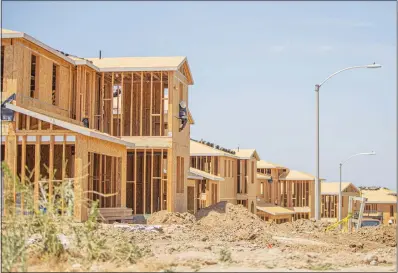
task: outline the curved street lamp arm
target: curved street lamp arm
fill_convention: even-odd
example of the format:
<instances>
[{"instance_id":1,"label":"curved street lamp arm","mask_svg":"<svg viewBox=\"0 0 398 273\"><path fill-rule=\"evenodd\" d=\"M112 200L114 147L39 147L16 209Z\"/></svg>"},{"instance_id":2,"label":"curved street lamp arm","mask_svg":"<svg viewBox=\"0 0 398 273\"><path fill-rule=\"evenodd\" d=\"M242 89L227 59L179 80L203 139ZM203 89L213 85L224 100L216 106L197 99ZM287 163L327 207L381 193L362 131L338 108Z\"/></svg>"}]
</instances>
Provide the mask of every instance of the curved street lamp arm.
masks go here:
<instances>
[{"instance_id":1,"label":"curved street lamp arm","mask_svg":"<svg viewBox=\"0 0 398 273\"><path fill-rule=\"evenodd\" d=\"M339 164L342 165L349 160L354 157L360 155L374 155L375 153L373 152L371 153L358 153L351 156L344 161Z\"/></svg>"},{"instance_id":2,"label":"curved street lamp arm","mask_svg":"<svg viewBox=\"0 0 398 273\"><path fill-rule=\"evenodd\" d=\"M356 66L345 68L334 73L327 78L321 83L320 82L319 87L321 86L327 81L334 76L344 71L358 68L365 68L369 67L366 65L362 65L364 66Z\"/></svg>"}]
</instances>

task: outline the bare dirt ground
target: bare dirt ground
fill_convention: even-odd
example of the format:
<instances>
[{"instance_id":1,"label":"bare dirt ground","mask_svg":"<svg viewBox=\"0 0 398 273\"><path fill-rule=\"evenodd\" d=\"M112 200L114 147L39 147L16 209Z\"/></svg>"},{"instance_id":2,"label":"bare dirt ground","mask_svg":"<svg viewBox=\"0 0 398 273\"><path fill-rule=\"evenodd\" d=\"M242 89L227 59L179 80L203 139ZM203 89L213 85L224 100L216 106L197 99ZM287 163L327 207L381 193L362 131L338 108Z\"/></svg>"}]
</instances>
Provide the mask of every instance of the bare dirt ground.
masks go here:
<instances>
[{"instance_id":1,"label":"bare dirt ground","mask_svg":"<svg viewBox=\"0 0 398 273\"><path fill-rule=\"evenodd\" d=\"M38 262L29 266L29 271L92 271L103 272L120 271L192 272L235 272L239 271L252 272L289 272L327 271L366 272L396 272L396 226L363 228L358 232L349 234L336 231L325 232L328 223L303 220L277 225L264 222L241 206L220 203L199 212L196 216L185 213L168 213L163 211L153 214L148 220L148 225L131 225L127 224L101 225L104 236L117 236L120 232L141 249L143 256L134 263L123 261L116 263L94 263L88 268L78 263L58 262L51 266Z\"/></svg>"}]
</instances>

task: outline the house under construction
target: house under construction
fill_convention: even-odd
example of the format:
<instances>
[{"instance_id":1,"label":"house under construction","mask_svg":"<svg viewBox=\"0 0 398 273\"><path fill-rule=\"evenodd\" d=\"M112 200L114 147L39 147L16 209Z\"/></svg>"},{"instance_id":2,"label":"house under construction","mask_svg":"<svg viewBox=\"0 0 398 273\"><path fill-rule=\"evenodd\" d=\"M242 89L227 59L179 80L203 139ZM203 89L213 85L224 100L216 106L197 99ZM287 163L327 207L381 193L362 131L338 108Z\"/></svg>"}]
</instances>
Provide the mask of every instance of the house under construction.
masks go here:
<instances>
[{"instance_id":1,"label":"house under construction","mask_svg":"<svg viewBox=\"0 0 398 273\"><path fill-rule=\"evenodd\" d=\"M36 209L41 198L55 199L60 197L55 191L56 185L72 181L74 196L74 215L77 220L87 220L87 207L81 204L84 200L88 202L97 201L104 217L116 218L133 214L146 214L165 209L172 211L187 211L187 181L190 153L190 126L193 122L189 109L188 90L193 81L188 61L183 57L81 58L55 50L25 33L2 29L1 63L2 127L2 161L6 162L13 175L32 185ZM23 209L24 199L15 187L15 181L6 181L5 190L13 193L15 204Z\"/></svg>"}]
</instances>

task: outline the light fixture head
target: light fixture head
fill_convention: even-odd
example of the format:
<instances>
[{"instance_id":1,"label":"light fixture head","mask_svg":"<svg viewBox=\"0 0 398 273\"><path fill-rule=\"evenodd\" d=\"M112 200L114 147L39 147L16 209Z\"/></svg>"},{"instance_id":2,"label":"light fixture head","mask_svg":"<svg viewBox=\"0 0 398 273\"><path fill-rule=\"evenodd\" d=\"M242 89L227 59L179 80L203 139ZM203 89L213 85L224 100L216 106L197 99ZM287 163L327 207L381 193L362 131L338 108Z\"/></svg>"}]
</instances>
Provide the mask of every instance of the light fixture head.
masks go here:
<instances>
[{"instance_id":1,"label":"light fixture head","mask_svg":"<svg viewBox=\"0 0 398 273\"><path fill-rule=\"evenodd\" d=\"M368 68L381 68L382 66L382 65L374 63L369 65L365 66Z\"/></svg>"}]
</instances>

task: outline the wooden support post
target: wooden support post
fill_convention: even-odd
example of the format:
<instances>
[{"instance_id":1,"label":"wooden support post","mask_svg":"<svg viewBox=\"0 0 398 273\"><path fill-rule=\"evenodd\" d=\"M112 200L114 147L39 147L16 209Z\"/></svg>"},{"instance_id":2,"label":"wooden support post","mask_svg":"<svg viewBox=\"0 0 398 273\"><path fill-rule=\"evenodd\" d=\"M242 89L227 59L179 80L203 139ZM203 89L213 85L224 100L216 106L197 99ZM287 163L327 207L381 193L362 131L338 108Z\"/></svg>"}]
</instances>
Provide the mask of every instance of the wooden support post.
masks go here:
<instances>
[{"instance_id":1,"label":"wooden support post","mask_svg":"<svg viewBox=\"0 0 398 273\"><path fill-rule=\"evenodd\" d=\"M154 203L153 196L153 181L154 165L154 151L152 148L151 153L151 182L150 180L151 184L151 195L150 193L151 199L150 197L151 203L151 215L153 212L153 201Z\"/></svg>"},{"instance_id":2,"label":"wooden support post","mask_svg":"<svg viewBox=\"0 0 398 273\"><path fill-rule=\"evenodd\" d=\"M104 130L104 114L105 116L104 110L105 104L104 106L105 90L105 76L103 71L101 74L101 103L100 116L101 132L105 131ZM102 159L102 156L101 157Z\"/></svg>"},{"instance_id":3,"label":"wooden support post","mask_svg":"<svg viewBox=\"0 0 398 273\"><path fill-rule=\"evenodd\" d=\"M114 178L115 174L114 169L114 157L111 157L111 171L110 188L110 193L113 194L115 193L114 190L113 186L114 182ZM113 207L113 197L111 197L110 200L110 206Z\"/></svg>"},{"instance_id":4,"label":"wooden support post","mask_svg":"<svg viewBox=\"0 0 398 273\"><path fill-rule=\"evenodd\" d=\"M152 113L153 115L153 104L152 106L153 102L153 72L151 72L150 75L151 79L150 80L150 113L149 117L150 121L150 136L152 136L153 120Z\"/></svg>"},{"instance_id":5,"label":"wooden support post","mask_svg":"<svg viewBox=\"0 0 398 273\"><path fill-rule=\"evenodd\" d=\"M169 148L167 152L167 196L166 200L167 204L167 210L170 212L174 212L174 202L173 204L174 195L173 193L175 190L173 183L173 179L175 179L174 170L175 165L173 163L173 149ZM171 108L169 108L170 110L171 112Z\"/></svg>"},{"instance_id":6,"label":"wooden support post","mask_svg":"<svg viewBox=\"0 0 398 273\"><path fill-rule=\"evenodd\" d=\"M144 164L143 171L143 207L144 205L143 210L143 214L147 213L146 212L146 149L144 149L144 161L143 166Z\"/></svg>"},{"instance_id":7,"label":"wooden support post","mask_svg":"<svg viewBox=\"0 0 398 273\"><path fill-rule=\"evenodd\" d=\"M164 130L163 118L164 114L164 109L163 111L164 104L163 97L164 99L164 94L163 77L163 72L161 72L160 81L160 134L158 135L163 136ZM163 158L162 159L163 161Z\"/></svg>"},{"instance_id":8,"label":"wooden support post","mask_svg":"<svg viewBox=\"0 0 398 273\"><path fill-rule=\"evenodd\" d=\"M42 121L40 120L38 120L38 130L40 131L42 128Z\"/></svg>"},{"instance_id":9,"label":"wooden support post","mask_svg":"<svg viewBox=\"0 0 398 273\"><path fill-rule=\"evenodd\" d=\"M50 140L49 157L49 185L49 202L52 203L53 193L54 188L53 190L54 170L54 135L50 136Z\"/></svg>"},{"instance_id":10,"label":"wooden support post","mask_svg":"<svg viewBox=\"0 0 398 273\"><path fill-rule=\"evenodd\" d=\"M99 183L98 181L99 185L98 190L100 193L103 193L103 179L102 181L103 172L102 167L103 155L100 154L99 157ZM99 200L99 207L102 207L103 205L102 197L100 195Z\"/></svg>"},{"instance_id":11,"label":"wooden support post","mask_svg":"<svg viewBox=\"0 0 398 273\"><path fill-rule=\"evenodd\" d=\"M76 81L76 118L79 121L81 121L81 77L80 73L82 68L80 67L82 66L77 66Z\"/></svg>"},{"instance_id":12,"label":"wooden support post","mask_svg":"<svg viewBox=\"0 0 398 273\"><path fill-rule=\"evenodd\" d=\"M134 215L136 215L136 211L137 197L137 151L135 147L134 150Z\"/></svg>"},{"instance_id":13,"label":"wooden support post","mask_svg":"<svg viewBox=\"0 0 398 273\"><path fill-rule=\"evenodd\" d=\"M104 174L103 189L103 193L106 194L108 193L107 188L108 179L107 178L107 166L108 168L107 161L107 157L108 156L104 155L104 165L103 163L104 169ZM108 203L106 198L104 197L102 197L102 202L104 207L108 207Z\"/></svg>"},{"instance_id":14,"label":"wooden support post","mask_svg":"<svg viewBox=\"0 0 398 273\"><path fill-rule=\"evenodd\" d=\"M27 136L25 135L23 136L22 137L22 147L21 152L22 150L21 159L21 183L22 185L26 185L27 184L25 180L26 180L26 166L26 146ZM21 194L21 211L22 215L24 211L24 197L22 192Z\"/></svg>"},{"instance_id":15,"label":"wooden support post","mask_svg":"<svg viewBox=\"0 0 398 273\"><path fill-rule=\"evenodd\" d=\"M114 118L113 113L113 96L114 80L114 72L112 72L111 88L110 92L111 96L110 97L111 109L110 113L111 117L111 121L110 126L111 126L110 131L112 136L114 135L113 128L113 122Z\"/></svg>"},{"instance_id":16,"label":"wooden support post","mask_svg":"<svg viewBox=\"0 0 398 273\"><path fill-rule=\"evenodd\" d=\"M85 221L88 216L86 206L82 203L86 201L85 200L88 182L88 174L87 170L88 162L88 152L86 147L88 146L88 138L84 136L76 136L75 170L74 196L74 216L77 221Z\"/></svg>"},{"instance_id":17,"label":"wooden support post","mask_svg":"<svg viewBox=\"0 0 398 273\"><path fill-rule=\"evenodd\" d=\"M66 169L67 165L66 160L66 135L63 136L62 151L62 172L61 177L62 182L61 187L61 213L63 216L64 212L64 190L63 183L66 183L65 178L66 180Z\"/></svg>"},{"instance_id":18,"label":"wooden support post","mask_svg":"<svg viewBox=\"0 0 398 273\"><path fill-rule=\"evenodd\" d=\"M123 105L125 102L124 97L125 99L124 84L124 75L122 71L121 76L122 77L121 80L121 99L120 107L119 111L121 112L120 125L120 136L123 136L124 134L124 109Z\"/></svg>"},{"instance_id":19,"label":"wooden support post","mask_svg":"<svg viewBox=\"0 0 398 273\"><path fill-rule=\"evenodd\" d=\"M130 129L130 136L134 135L132 133L133 117L133 99L134 91L134 72L132 72L131 75L131 81L130 98L130 119L129 123Z\"/></svg>"},{"instance_id":20,"label":"wooden support post","mask_svg":"<svg viewBox=\"0 0 398 273\"><path fill-rule=\"evenodd\" d=\"M163 201L164 189L163 172L163 149L161 149L161 153L160 168L160 178L161 176L160 183L160 193L161 191L160 198L160 210L163 210Z\"/></svg>"},{"instance_id":21,"label":"wooden support post","mask_svg":"<svg viewBox=\"0 0 398 273\"><path fill-rule=\"evenodd\" d=\"M26 130L30 130L30 125L31 117L30 116L26 116Z\"/></svg>"},{"instance_id":22,"label":"wooden support post","mask_svg":"<svg viewBox=\"0 0 398 273\"><path fill-rule=\"evenodd\" d=\"M126 202L127 179L127 167L126 169L127 163L127 153L125 150L119 160L119 164L120 176L119 188L120 194L120 202L119 202L116 204L120 207L127 207Z\"/></svg>"},{"instance_id":23,"label":"wooden support post","mask_svg":"<svg viewBox=\"0 0 398 273\"><path fill-rule=\"evenodd\" d=\"M36 136L35 153L35 162L34 181L34 207L36 211L38 211L39 205L39 189L40 169L40 154L41 140L41 136Z\"/></svg>"},{"instance_id":24,"label":"wooden support post","mask_svg":"<svg viewBox=\"0 0 398 273\"><path fill-rule=\"evenodd\" d=\"M144 135L143 134L143 79L144 75L142 71L141 74L141 83L140 100L140 136Z\"/></svg>"},{"instance_id":25,"label":"wooden support post","mask_svg":"<svg viewBox=\"0 0 398 273\"><path fill-rule=\"evenodd\" d=\"M68 93L68 117L71 118L72 118L71 112L72 110L72 96L71 94L73 93L72 76L72 66L69 66L69 89L70 91Z\"/></svg>"}]
</instances>

